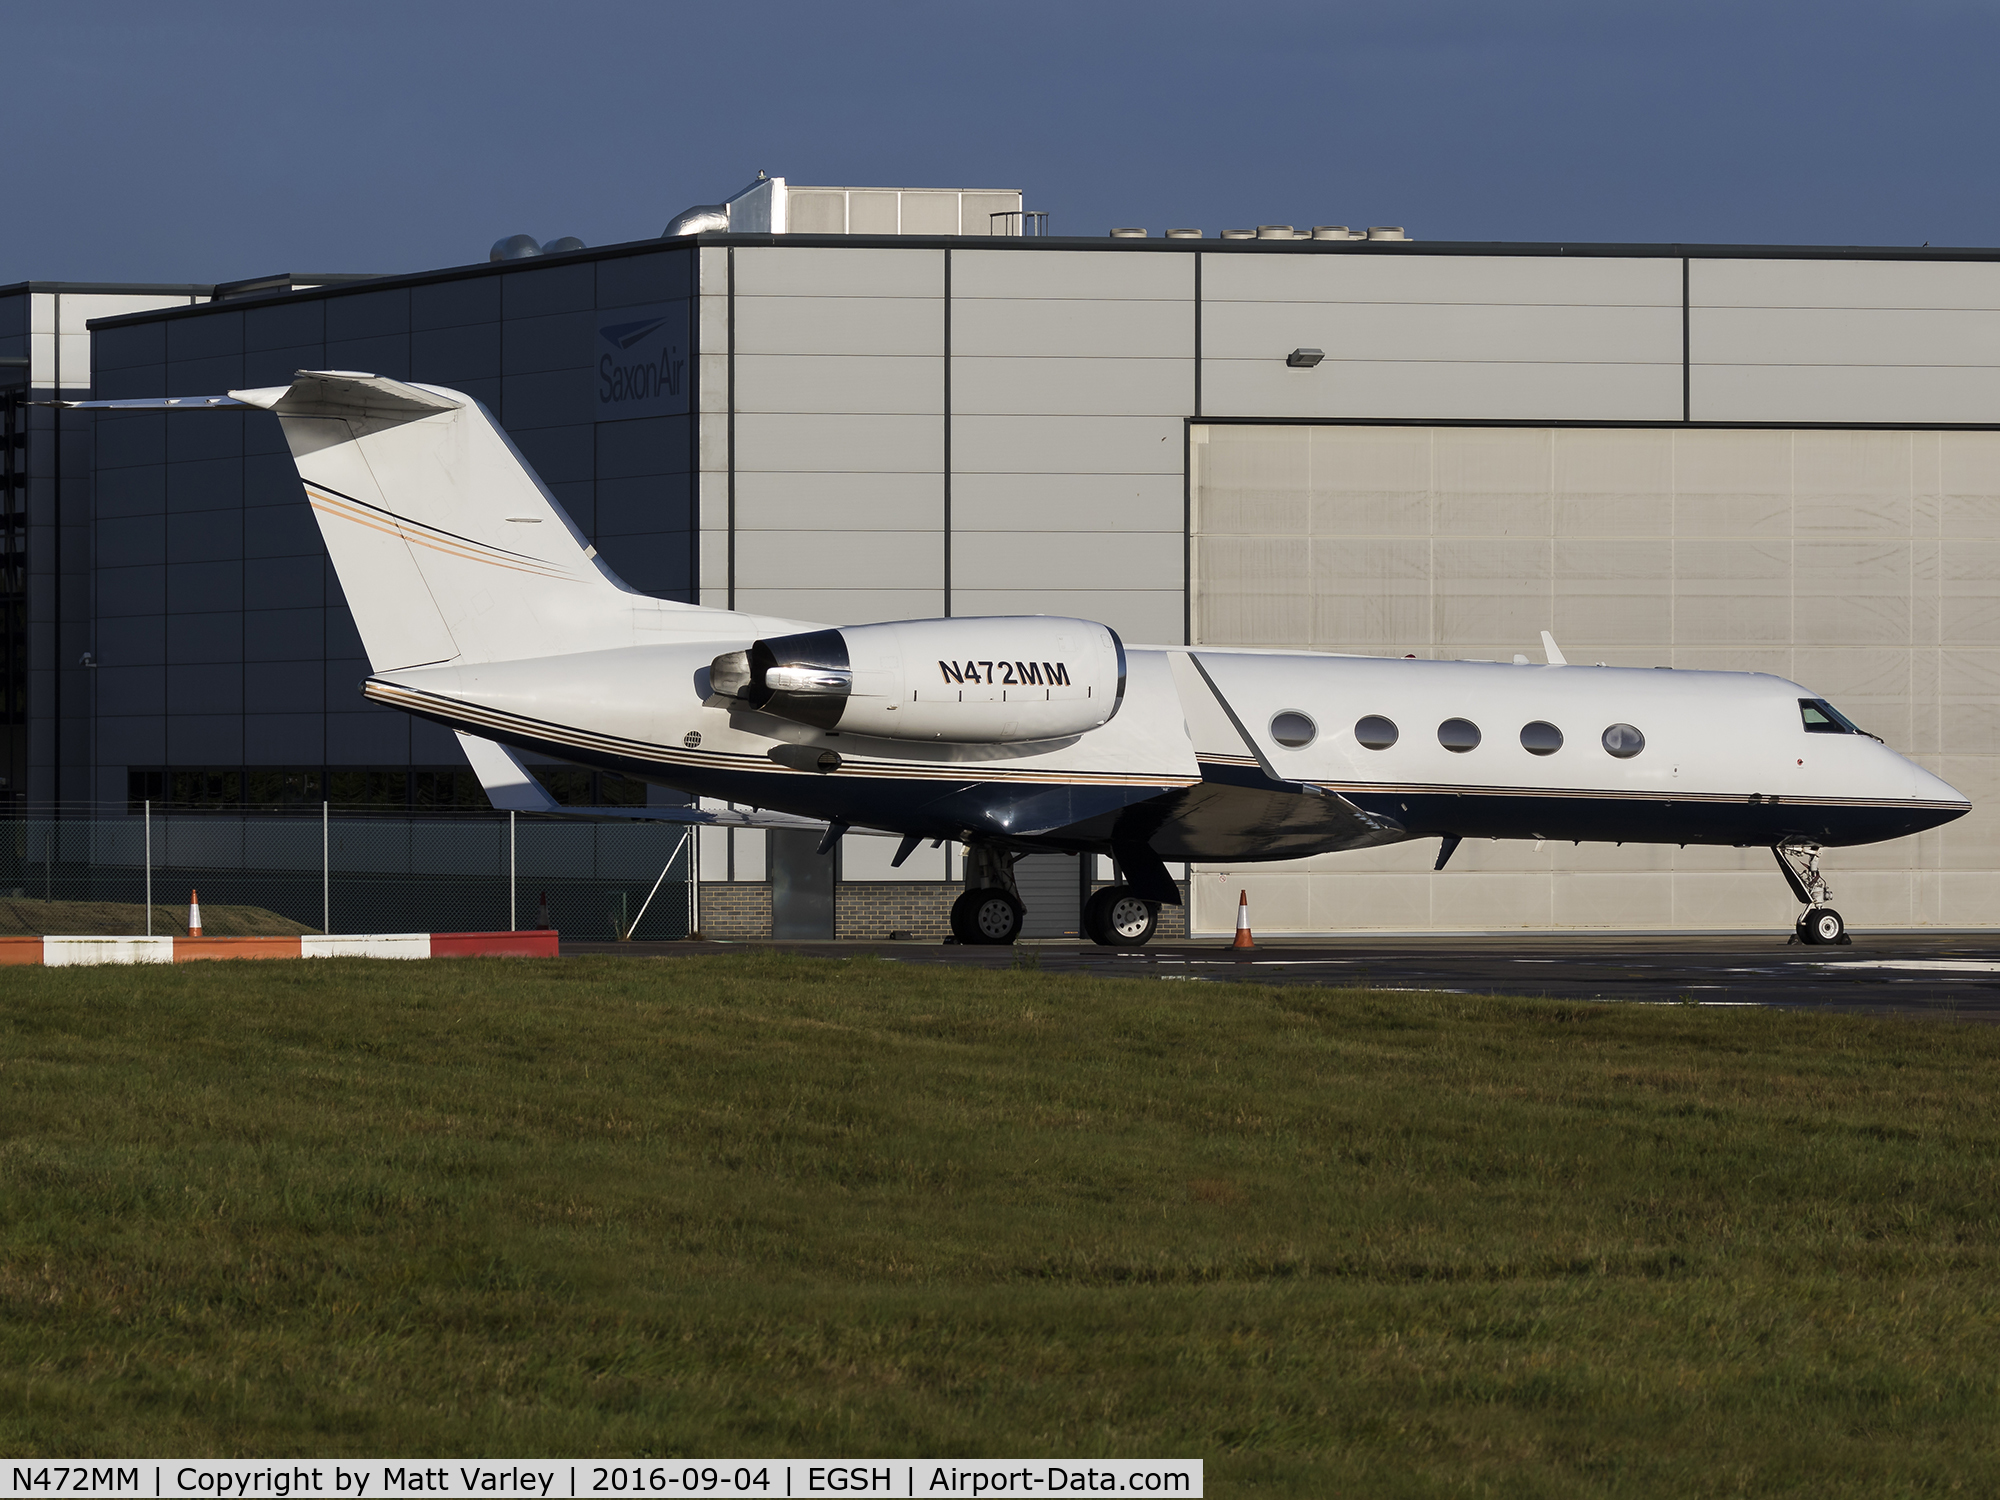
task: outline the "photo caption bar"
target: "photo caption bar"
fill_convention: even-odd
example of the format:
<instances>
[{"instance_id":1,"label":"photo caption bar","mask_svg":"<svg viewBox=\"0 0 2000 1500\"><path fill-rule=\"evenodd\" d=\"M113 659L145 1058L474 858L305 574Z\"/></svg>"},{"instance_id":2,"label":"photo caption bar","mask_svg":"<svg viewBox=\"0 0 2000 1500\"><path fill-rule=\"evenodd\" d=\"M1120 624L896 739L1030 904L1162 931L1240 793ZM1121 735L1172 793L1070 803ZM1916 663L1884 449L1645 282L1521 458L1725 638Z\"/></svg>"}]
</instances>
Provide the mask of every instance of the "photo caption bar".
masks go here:
<instances>
[{"instance_id":1,"label":"photo caption bar","mask_svg":"<svg viewBox=\"0 0 2000 1500\"><path fill-rule=\"evenodd\" d=\"M342 1496L357 1500L402 1500L422 1496L588 1497L599 1496L696 1496L756 1500L832 1495L1029 1498L1099 1495L1203 1496L1203 1461L1126 1459L722 1460L451 1460L237 1460L117 1460L8 1462L0 1498L57 1495L194 1497L198 1500L287 1500L296 1496Z\"/></svg>"}]
</instances>

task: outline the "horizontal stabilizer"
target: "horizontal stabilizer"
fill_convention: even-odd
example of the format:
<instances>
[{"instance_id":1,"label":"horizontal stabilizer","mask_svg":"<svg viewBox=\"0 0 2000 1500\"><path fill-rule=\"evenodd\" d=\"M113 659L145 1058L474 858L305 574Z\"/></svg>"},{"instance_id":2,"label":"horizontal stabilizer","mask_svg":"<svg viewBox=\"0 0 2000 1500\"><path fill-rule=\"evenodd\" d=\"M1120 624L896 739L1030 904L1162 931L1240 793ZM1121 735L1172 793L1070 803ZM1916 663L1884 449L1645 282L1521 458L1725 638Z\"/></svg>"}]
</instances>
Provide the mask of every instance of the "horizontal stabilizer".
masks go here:
<instances>
[{"instance_id":1,"label":"horizontal stabilizer","mask_svg":"<svg viewBox=\"0 0 2000 1500\"><path fill-rule=\"evenodd\" d=\"M284 416L325 417L367 420L405 420L460 409L466 403L431 390L363 372L300 370L289 386L236 390L220 396L167 397L43 403L65 409L127 411L157 410L262 409Z\"/></svg>"}]
</instances>

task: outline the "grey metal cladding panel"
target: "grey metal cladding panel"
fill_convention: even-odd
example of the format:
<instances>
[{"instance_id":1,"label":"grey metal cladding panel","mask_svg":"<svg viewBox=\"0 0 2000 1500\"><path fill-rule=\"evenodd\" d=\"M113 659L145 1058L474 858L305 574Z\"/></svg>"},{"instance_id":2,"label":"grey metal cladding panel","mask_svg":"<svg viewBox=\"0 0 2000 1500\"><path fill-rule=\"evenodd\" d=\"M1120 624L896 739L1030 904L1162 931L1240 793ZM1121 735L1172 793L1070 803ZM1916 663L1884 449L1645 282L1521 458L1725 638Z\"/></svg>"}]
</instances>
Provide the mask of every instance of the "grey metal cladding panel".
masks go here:
<instances>
[{"instance_id":1,"label":"grey metal cladding panel","mask_svg":"<svg viewBox=\"0 0 2000 1500\"><path fill-rule=\"evenodd\" d=\"M940 235L957 235L960 231L959 194L955 191L906 190L900 194L900 232L905 234Z\"/></svg>"},{"instance_id":2,"label":"grey metal cladding panel","mask_svg":"<svg viewBox=\"0 0 2000 1500\"><path fill-rule=\"evenodd\" d=\"M244 760L248 765L316 765L322 762L325 740L324 716L315 711L302 714L247 713L243 721Z\"/></svg>"},{"instance_id":3,"label":"grey metal cladding panel","mask_svg":"<svg viewBox=\"0 0 2000 1500\"><path fill-rule=\"evenodd\" d=\"M242 555L243 512L238 508L174 514L166 527L166 559L170 564L221 562L240 559Z\"/></svg>"},{"instance_id":4,"label":"grey metal cladding panel","mask_svg":"<svg viewBox=\"0 0 2000 1500\"><path fill-rule=\"evenodd\" d=\"M838 191L813 191L793 188L787 192L787 232L794 234L838 234L846 232L846 207L845 194Z\"/></svg>"},{"instance_id":5,"label":"grey metal cladding panel","mask_svg":"<svg viewBox=\"0 0 2000 1500\"><path fill-rule=\"evenodd\" d=\"M165 466L149 465L140 467L101 469L95 479L95 508L98 519L165 513Z\"/></svg>"},{"instance_id":6,"label":"grey metal cladding panel","mask_svg":"<svg viewBox=\"0 0 2000 1500\"><path fill-rule=\"evenodd\" d=\"M1207 360L1203 372L1204 416L1384 418L1430 420L1589 420L1678 421L1682 410L1681 369L1676 365L1626 365L1328 361L1311 371L1288 369L1280 357L1258 360Z\"/></svg>"},{"instance_id":7,"label":"grey metal cladding panel","mask_svg":"<svg viewBox=\"0 0 2000 1500\"><path fill-rule=\"evenodd\" d=\"M460 379L495 378L501 373L501 329L498 323L490 322L451 328L421 331L411 334L410 362L413 380L455 387Z\"/></svg>"},{"instance_id":8,"label":"grey metal cladding panel","mask_svg":"<svg viewBox=\"0 0 2000 1500\"><path fill-rule=\"evenodd\" d=\"M1950 423L1992 423L2000 411L2000 370L1944 367L1767 366L1694 364L1689 375L1690 411L1695 421Z\"/></svg>"},{"instance_id":9,"label":"grey metal cladding panel","mask_svg":"<svg viewBox=\"0 0 2000 1500\"><path fill-rule=\"evenodd\" d=\"M411 327L409 290L404 287L372 292L334 296L325 299L325 340L329 343L370 339L387 335L405 335Z\"/></svg>"},{"instance_id":10,"label":"grey metal cladding panel","mask_svg":"<svg viewBox=\"0 0 2000 1500\"><path fill-rule=\"evenodd\" d=\"M1733 260L1693 260L1689 264L1689 299L1691 307L1747 307L1854 309L2000 309L2000 264L1985 262Z\"/></svg>"},{"instance_id":11,"label":"grey metal cladding panel","mask_svg":"<svg viewBox=\"0 0 2000 1500\"><path fill-rule=\"evenodd\" d=\"M112 716L101 711L97 719L98 759L101 767L111 769L121 782L125 766L159 764L165 761L165 726L157 710L146 710L141 717Z\"/></svg>"},{"instance_id":12,"label":"grey metal cladding panel","mask_svg":"<svg viewBox=\"0 0 2000 1500\"><path fill-rule=\"evenodd\" d=\"M502 405L510 430L516 425L539 427L587 423L595 419L595 384L589 369L569 370L504 376L501 383Z\"/></svg>"},{"instance_id":13,"label":"grey metal cladding panel","mask_svg":"<svg viewBox=\"0 0 2000 1500\"><path fill-rule=\"evenodd\" d=\"M313 345L323 345L328 335L329 317L327 300L313 300L244 310L244 348L246 353ZM337 336L352 337L360 330L348 329Z\"/></svg>"},{"instance_id":14,"label":"grey metal cladding panel","mask_svg":"<svg viewBox=\"0 0 2000 1500\"><path fill-rule=\"evenodd\" d=\"M96 572L96 612L100 620L117 616L143 617L156 620L166 608L165 568L156 549L152 560L132 566L112 566L104 560L100 539Z\"/></svg>"},{"instance_id":15,"label":"grey metal cladding panel","mask_svg":"<svg viewBox=\"0 0 2000 1500\"><path fill-rule=\"evenodd\" d=\"M316 713L322 709L322 684L319 673L303 673L290 663L252 662L243 666L244 701L247 707L258 713Z\"/></svg>"},{"instance_id":16,"label":"grey metal cladding panel","mask_svg":"<svg viewBox=\"0 0 2000 1500\"><path fill-rule=\"evenodd\" d=\"M91 356L93 370L99 372L136 366L150 366L164 363L166 356L165 324L150 323L96 331L92 335Z\"/></svg>"},{"instance_id":17,"label":"grey metal cladding panel","mask_svg":"<svg viewBox=\"0 0 2000 1500\"><path fill-rule=\"evenodd\" d=\"M943 356L797 356L739 355L736 364L736 404L739 415L744 412L795 412L915 414L943 415Z\"/></svg>"},{"instance_id":18,"label":"grey metal cladding panel","mask_svg":"<svg viewBox=\"0 0 2000 1500\"><path fill-rule=\"evenodd\" d=\"M170 362L197 361L228 357L240 358L244 348L244 314L239 311L219 311L176 319L166 324L166 357Z\"/></svg>"},{"instance_id":19,"label":"grey metal cladding panel","mask_svg":"<svg viewBox=\"0 0 2000 1500\"><path fill-rule=\"evenodd\" d=\"M1102 299L1071 300L967 298L955 294L952 307L952 343L954 356L991 355L1105 357L1192 357L1194 350L1193 302Z\"/></svg>"},{"instance_id":20,"label":"grey metal cladding panel","mask_svg":"<svg viewBox=\"0 0 2000 1500\"><path fill-rule=\"evenodd\" d=\"M166 678L164 669L156 665L117 666L109 664L112 658L107 657L107 664L99 668L93 680L96 691L96 711L100 716L113 717L163 714L166 706Z\"/></svg>"},{"instance_id":21,"label":"grey metal cladding panel","mask_svg":"<svg viewBox=\"0 0 2000 1500\"><path fill-rule=\"evenodd\" d=\"M101 470L115 467L163 464L166 459L166 414L143 413L128 415L102 412L94 423L96 465Z\"/></svg>"},{"instance_id":22,"label":"grey metal cladding panel","mask_svg":"<svg viewBox=\"0 0 2000 1500\"><path fill-rule=\"evenodd\" d=\"M510 436L537 475L550 484L590 480L594 474L593 430L590 424L574 424L568 426L510 430Z\"/></svg>"},{"instance_id":23,"label":"grey metal cladding panel","mask_svg":"<svg viewBox=\"0 0 2000 1500\"><path fill-rule=\"evenodd\" d=\"M596 357L591 347L599 317L593 310L588 312L512 318L504 324L502 340L502 373L510 375L543 371L580 369L593 364Z\"/></svg>"},{"instance_id":24,"label":"grey metal cladding panel","mask_svg":"<svg viewBox=\"0 0 2000 1500\"><path fill-rule=\"evenodd\" d=\"M263 506L247 509L242 514L243 550L247 560L295 556L319 556L323 550L323 541L313 513L305 503L279 506Z\"/></svg>"},{"instance_id":25,"label":"grey metal cladding panel","mask_svg":"<svg viewBox=\"0 0 2000 1500\"><path fill-rule=\"evenodd\" d=\"M310 606L317 608L324 598L323 578L326 566L323 554L276 559L265 558L244 569L243 597L246 607L255 610Z\"/></svg>"},{"instance_id":26,"label":"grey metal cladding panel","mask_svg":"<svg viewBox=\"0 0 2000 1500\"><path fill-rule=\"evenodd\" d=\"M367 709L372 717L392 718L400 722L405 721L405 716L370 703L362 694L362 686L371 672L366 658L356 654L328 658L322 668L326 705L344 715L357 715Z\"/></svg>"},{"instance_id":27,"label":"grey metal cladding panel","mask_svg":"<svg viewBox=\"0 0 2000 1500\"><path fill-rule=\"evenodd\" d=\"M241 609L243 601L243 581L246 570L240 561L168 562L166 588L167 609L171 612L202 612Z\"/></svg>"},{"instance_id":28,"label":"grey metal cladding panel","mask_svg":"<svg viewBox=\"0 0 2000 1500\"><path fill-rule=\"evenodd\" d=\"M288 452L248 455L242 460L243 476L243 502L246 507L269 506L302 506L304 502L302 487L295 464Z\"/></svg>"},{"instance_id":29,"label":"grey metal cladding panel","mask_svg":"<svg viewBox=\"0 0 2000 1500\"><path fill-rule=\"evenodd\" d=\"M1092 299L1192 299L1194 283L1192 255L1098 251L1039 252L955 250L952 266L953 297Z\"/></svg>"},{"instance_id":30,"label":"grey metal cladding panel","mask_svg":"<svg viewBox=\"0 0 2000 1500\"><path fill-rule=\"evenodd\" d=\"M170 664L166 669L169 712L175 715L233 715L241 712L243 703L242 683L243 669L240 663Z\"/></svg>"},{"instance_id":31,"label":"grey metal cladding panel","mask_svg":"<svg viewBox=\"0 0 2000 1500\"><path fill-rule=\"evenodd\" d=\"M1180 589L1186 573L1181 533L1069 532L1054 537L1007 529L977 531L968 527L955 533L952 559L954 588L1101 589ZM966 518L1004 528L1005 516L990 514Z\"/></svg>"},{"instance_id":32,"label":"grey metal cladding panel","mask_svg":"<svg viewBox=\"0 0 2000 1500\"><path fill-rule=\"evenodd\" d=\"M685 533L689 528L693 491L690 475L656 475L614 480L599 480L596 486L596 531L609 535L630 535L672 531Z\"/></svg>"},{"instance_id":33,"label":"grey metal cladding panel","mask_svg":"<svg viewBox=\"0 0 2000 1500\"><path fill-rule=\"evenodd\" d=\"M602 535L596 540L600 553L617 574L636 590L685 599L692 577L690 538L685 531L636 535Z\"/></svg>"},{"instance_id":34,"label":"grey metal cladding panel","mask_svg":"<svg viewBox=\"0 0 2000 1500\"><path fill-rule=\"evenodd\" d=\"M166 617L167 658L170 665L209 664L237 664L244 659L244 615L240 610L217 612L177 614Z\"/></svg>"},{"instance_id":35,"label":"grey metal cladding panel","mask_svg":"<svg viewBox=\"0 0 2000 1500\"><path fill-rule=\"evenodd\" d=\"M244 614L244 651L246 661L318 662L323 659L325 650L324 611L317 607L250 610ZM316 671L309 674L317 693L320 685L320 673Z\"/></svg>"},{"instance_id":36,"label":"grey metal cladding panel","mask_svg":"<svg viewBox=\"0 0 2000 1500\"><path fill-rule=\"evenodd\" d=\"M409 723L411 763L416 765L431 764L455 765L464 763L463 752L453 732L445 726L412 718Z\"/></svg>"},{"instance_id":37,"label":"grey metal cladding panel","mask_svg":"<svg viewBox=\"0 0 2000 1500\"><path fill-rule=\"evenodd\" d=\"M236 713L206 714L198 712L177 712L166 720L166 758L170 764L189 765L241 764L242 718Z\"/></svg>"},{"instance_id":38,"label":"grey metal cladding panel","mask_svg":"<svg viewBox=\"0 0 2000 1500\"><path fill-rule=\"evenodd\" d=\"M96 526L95 547L95 564L100 569L114 569L163 562L166 532L165 516L155 516L100 519Z\"/></svg>"},{"instance_id":39,"label":"grey metal cladding panel","mask_svg":"<svg viewBox=\"0 0 2000 1500\"><path fill-rule=\"evenodd\" d=\"M1099 621L1117 631L1128 646L1180 643L1184 637L1184 597L1179 587L1169 590L1073 590L1021 587L1009 589L954 588L953 612L965 614L1054 614Z\"/></svg>"},{"instance_id":40,"label":"grey metal cladding panel","mask_svg":"<svg viewBox=\"0 0 2000 1500\"><path fill-rule=\"evenodd\" d=\"M738 354L815 355L941 355L944 348L944 304L940 298L830 297L754 297L739 295L736 300L735 348Z\"/></svg>"},{"instance_id":41,"label":"grey metal cladding panel","mask_svg":"<svg viewBox=\"0 0 2000 1500\"><path fill-rule=\"evenodd\" d=\"M1689 318L1690 357L1703 364L1886 366L2000 367L2000 311L1950 309L1691 308Z\"/></svg>"},{"instance_id":42,"label":"grey metal cladding panel","mask_svg":"<svg viewBox=\"0 0 2000 1500\"><path fill-rule=\"evenodd\" d=\"M737 470L859 472L920 472L941 470L943 457L943 424L937 417L911 416L784 414L740 414L736 421Z\"/></svg>"},{"instance_id":43,"label":"grey metal cladding panel","mask_svg":"<svg viewBox=\"0 0 2000 1500\"><path fill-rule=\"evenodd\" d=\"M1187 415L1193 411L1194 360L1155 359L1005 358L961 357L953 361L953 409L958 414Z\"/></svg>"},{"instance_id":44,"label":"grey metal cladding panel","mask_svg":"<svg viewBox=\"0 0 2000 1500\"><path fill-rule=\"evenodd\" d=\"M226 458L240 458L243 450L244 416L232 411L205 411L166 419L166 456L171 463Z\"/></svg>"},{"instance_id":45,"label":"grey metal cladding panel","mask_svg":"<svg viewBox=\"0 0 2000 1500\"><path fill-rule=\"evenodd\" d=\"M1442 256L1366 255L1211 255L1203 258L1204 315L1216 303L1235 301L1496 304L1681 306L1681 260L1674 259Z\"/></svg>"},{"instance_id":46,"label":"grey metal cladding panel","mask_svg":"<svg viewBox=\"0 0 2000 1500\"><path fill-rule=\"evenodd\" d=\"M165 621L160 615L148 615L99 617L95 628L98 659L104 669L116 667L150 667L162 665L166 660Z\"/></svg>"},{"instance_id":47,"label":"grey metal cladding panel","mask_svg":"<svg viewBox=\"0 0 2000 1500\"><path fill-rule=\"evenodd\" d=\"M29 293L20 292L0 297L0 338L25 336L29 329Z\"/></svg>"},{"instance_id":48,"label":"grey metal cladding panel","mask_svg":"<svg viewBox=\"0 0 2000 1500\"><path fill-rule=\"evenodd\" d=\"M1210 359L1275 359L1281 363L1294 347L1318 347L1337 360L1389 360L1488 361L1521 364L1572 362L1680 364L1682 356L1682 326L1679 308L1518 305L1376 305L1233 303L1206 308L1203 329L1203 355Z\"/></svg>"},{"instance_id":49,"label":"grey metal cladding panel","mask_svg":"<svg viewBox=\"0 0 2000 1500\"><path fill-rule=\"evenodd\" d=\"M415 378L410 366L410 334L400 333L352 340L329 341L326 346L328 368L363 371L393 379L403 380Z\"/></svg>"},{"instance_id":50,"label":"grey metal cladding panel","mask_svg":"<svg viewBox=\"0 0 2000 1500\"><path fill-rule=\"evenodd\" d=\"M672 416L595 424L596 444L596 473L600 479L637 477L645 475L690 472L693 467L693 417Z\"/></svg>"},{"instance_id":51,"label":"grey metal cladding panel","mask_svg":"<svg viewBox=\"0 0 2000 1500\"><path fill-rule=\"evenodd\" d=\"M943 521L943 479L941 473L855 474L745 472L737 476L735 501L737 530L813 530L834 527L850 532L939 529Z\"/></svg>"},{"instance_id":52,"label":"grey metal cladding panel","mask_svg":"<svg viewBox=\"0 0 2000 1500\"><path fill-rule=\"evenodd\" d=\"M409 718L397 713L340 712L327 714L325 722L327 764L334 766L398 764L409 764Z\"/></svg>"},{"instance_id":53,"label":"grey metal cladding panel","mask_svg":"<svg viewBox=\"0 0 2000 1500\"><path fill-rule=\"evenodd\" d=\"M503 312L508 319L535 317L558 313L586 311L594 308L596 295L595 265L588 261L560 266L509 272L501 276Z\"/></svg>"},{"instance_id":54,"label":"grey metal cladding panel","mask_svg":"<svg viewBox=\"0 0 2000 1500\"><path fill-rule=\"evenodd\" d=\"M953 505L957 524L970 527L986 516L1007 517L1007 524L1023 532L1169 532L1178 538L1183 530L1186 504L1181 474L1043 475L956 473L953 482ZM743 524L744 498L739 480L738 508L739 524Z\"/></svg>"},{"instance_id":55,"label":"grey metal cladding panel","mask_svg":"<svg viewBox=\"0 0 2000 1500\"><path fill-rule=\"evenodd\" d=\"M165 466L165 495L167 512L176 517L196 512L226 511L234 515L242 509L242 459L225 458L213 460L173 463Z\"/></svg>"},{"instance_id":56,"label":"grey metal cladding panel","mask_svg":"<svg viewBox=\"0 0 2000 1500\"><path fill-rule=\"evenodd\" d=\"M844 531L744 531L738 535L736 577L738 588L780 589L845 588L897 589L941 579L944 566L944 538L939 530L902 532Z\"/></svg>"},{"instance_id":57,"label":"grey metal cladding panel","mask_svg":"<svg viewBox=\"0 0 2000 1500\"><path fill-rule=\"evenodd\" d=\"M365 659L366 653L350 612L343 602L338 607L329 609L325 615L326 651L329 661L344 661L352 659Z\"/></svg>"},{"instance_id":58,"label":"grey metal cladding panel","mask_svg":"<svg viewBox=\"0 0 2000 1500\"><path fill-rule=\"evenodd\" d=\"M554 498L558 507L585 536L593 536L598 524L594 481L569 481L545 482L546 487Z\"/></svg>"},{"instance_id":59,"label":"grey metal cladding panel","mask_svg":"<svg viewBox=\"0 0 2000 1500\"><path fill-rule=\"evenodd\" d=\"M245 389L253 389L289 385L300 370L334 368L323 342L250 352L244 356L243 376Z\"/></svg>"},{"instance_id":60,"label":"grey metal cladding panel","mask_svg":"<svg viewBox=\"0 0 2000 1500\"><path fill-rule=\"evenodd\" d=\"M961 233L973 235L989 235L997 232L990 217L996 213L1019 212L1022 206L1022 195L1018 192L967 192L962 195L961 212Z\"/></svg>"},{"instance_id":61,"label":"grey metal cladding panel","mask_svg":"<svg viewBox=\"0 0 2000 1500\"><path fill-rule=\"evenodd\" d=\"M498 321L502 315L500 277L476 276L410 288L410 325L413 330L435 329Z\"/></svg>"},{"instance_id":62,"label":"grey metal cladding panel","mask_svg":"<svg viewBox=\"0 0 2000 1500\"><path fill-rule=\"evenodd\" d=\"M603 310L695 296L695 248L690 247L651 254L596 261L596 305Z\"/></svg>"},{"instance_id":63,"label":"grey metal cladding panel","mask_svg":"<svg viewBox=\"0 0 2000 1500\"><path fill-rule=\"evenodd\" d=\"M137 365L119 369L95 368L93 372L93 396L100 400L132 399L156 396L164 392L166 367L162 365ZM107 414L100 414L97 420L102 421Z\"/></svg>"},{"instance_id":64,"label":"grey metal cladding panel","mask_svg":"<svg viewBox=\"0 0 2000 1500\"><path fill-rule=\"evenodd\" d=\"M244 358L239 353L205 358L171 359L167 367L166 383L168 388L164 395L221 395L232 389L245 388L243 382ZM207 413L228 419L233 413Z\"/></svg>"},{"instance_id":65,"label":"grey metal cladding panel","mask_svg":"<svg viewBox=\"0 0 2000 1500\"><path fill-rule=\"evenodd\" d=\"M943 294L943 252L937 249L794 246L744 247L735 250L735 274L740 316L743 296L938 298Z\"/></svg>"},{"instance_id":66,"label":"grey metal cladding panel","mask_svg":"<svg viewBox=\"0 0 2000 1500\"><path fill-rule=\"evenodd\" d=\"M504 393L502 380L498 377L480 379L462 379L451 383L452 388L474 401L479 403L497 418L502 410Z\"/></svg>"},{"instance_id":67,"label":"grey metal cladding panel","mask_svg":"<svg viewBox=\"0 0 2000 1500\"><path fill-rule=\"evenodd\" d=\"M838 625L847 625L886 621L937 618L945 611L944 596L940 588L924 589L752 589L738 588L737 607L743 611Z\"/></svg>"},{"instance_id":68,"label":"grey metal cladding panel","mask_svg":"<svg viewBox=\"0 0 2000 1500\"><path fill-rule=\"evenodd\" d=\"M962 416L953 420L953 464L956 471L999 473L1106 474L1182 473L1184 461L1183 421L1176 417L1082 416Z\"/></svg>"}]
</instances>

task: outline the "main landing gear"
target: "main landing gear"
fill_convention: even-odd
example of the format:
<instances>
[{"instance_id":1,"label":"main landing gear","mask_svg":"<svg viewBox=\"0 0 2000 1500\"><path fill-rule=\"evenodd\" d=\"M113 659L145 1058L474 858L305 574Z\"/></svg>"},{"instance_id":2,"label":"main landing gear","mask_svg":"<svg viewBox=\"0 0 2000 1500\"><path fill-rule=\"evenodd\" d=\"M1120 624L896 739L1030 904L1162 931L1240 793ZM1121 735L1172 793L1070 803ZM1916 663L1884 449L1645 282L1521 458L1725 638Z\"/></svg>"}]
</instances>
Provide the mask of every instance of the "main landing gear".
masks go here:
<instances>
[{"instance_id":1,"label":"main landing gear","mask_svg":"<svg viewBox=\"0 0 2000 1500\"><path fill-rule=\"evenodd\" d=\"M1026 911L1014 877L1013 865L1023 855L973 843L966 858L965 889L951 907L950 925L954 941L964 945L1008 945L1021 935ZM1150 940L1156 928L1160 903L1140 897L1130 886L1116 885L1097 891L1085 903L1082 914L1083 931L1096 944L1108 946L1139 946Z\"/></svg>"},{"instance_id":2,"label":"main landing gear","mask_svg":"<svg viewBox=\"0 0 2000 1500\"><path fill-rule=\"evenodd\" d=\"M1797 921L1791 941L1805 944L1826 945L1851 943L1842 915L1827 904L1831 889L1819 869L1820 845L1800 843L1775 846L1772 851L1795 896L1807 908Z\"/></svg>"}]
</instances>

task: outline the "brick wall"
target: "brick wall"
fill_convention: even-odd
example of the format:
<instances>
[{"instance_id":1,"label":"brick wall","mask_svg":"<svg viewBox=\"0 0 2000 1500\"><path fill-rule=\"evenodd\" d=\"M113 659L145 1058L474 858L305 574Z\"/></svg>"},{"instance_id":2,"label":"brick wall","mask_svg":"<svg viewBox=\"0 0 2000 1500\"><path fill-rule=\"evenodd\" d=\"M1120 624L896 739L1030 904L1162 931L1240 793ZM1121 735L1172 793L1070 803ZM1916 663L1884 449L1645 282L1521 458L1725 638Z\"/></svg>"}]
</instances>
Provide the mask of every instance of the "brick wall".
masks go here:
<instances>
[{"instance_id":1,"label":"brick wall","mask_svg":"<svg viewBox=\"0 0 2000 1500\"><path fill-rule=\"evenodd\" d=\"M700 929L705 937L730 939L769 938L772 926L772 907L771 886L766 883L732 882L703 882L700 886Z\"/></svg>"}]
</instances>

